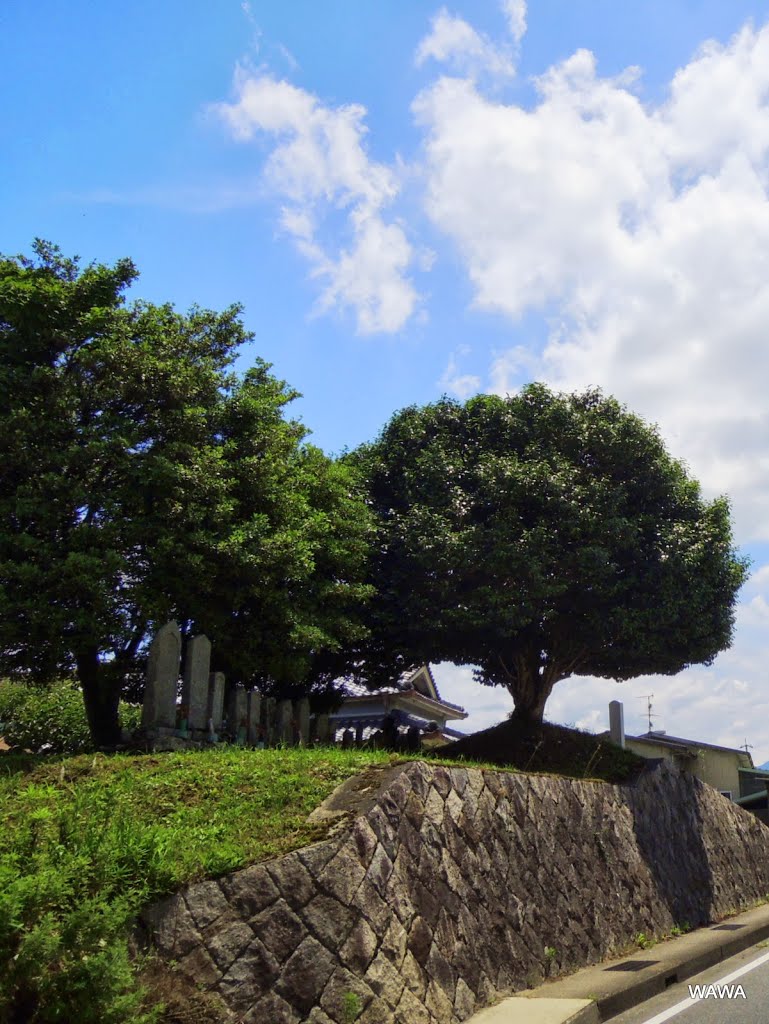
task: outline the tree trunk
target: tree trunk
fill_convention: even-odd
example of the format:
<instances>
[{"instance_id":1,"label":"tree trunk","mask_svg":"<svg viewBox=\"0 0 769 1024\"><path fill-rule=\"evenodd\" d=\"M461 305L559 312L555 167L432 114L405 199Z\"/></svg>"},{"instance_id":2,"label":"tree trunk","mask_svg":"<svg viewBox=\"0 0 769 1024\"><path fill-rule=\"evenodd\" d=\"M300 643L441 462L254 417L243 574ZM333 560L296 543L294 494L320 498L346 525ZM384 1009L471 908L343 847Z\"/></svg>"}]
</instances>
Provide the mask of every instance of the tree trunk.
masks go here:
<instances>
[{"instance_id":1,"label":"tree trunk","mask_svg":"<svg viewBox=\"0 0 769 1024\"><path fill-rule=\"evenodd\" d=\"M78 677L82 689L85 709L92 741L96 748L116 746L120 740L118 709L120 693L111 675L99 661L97 648L93 647L78 652L76 656Z\"/></svg>"},{"instance_id":2,"label":"tree trunk","mask_svg":"<svg viewBox=\"0 0 769 1024\"><path fill-rule=\"evenodd\" d=\"M525 658L516 658L515 671L509 675L508 688L514 700L514 708L511 719L527 726L538 726L542 723L545 706L557 678L551 669L540 674L540 657Z\"/></svg>"},{"instance_id":3,"label":"tree trunk","mask_svg":"<svg viewBox=\"0 0 769 1024\"><path fill-rule=\"evenodd\" d=\"M537 726L542 724L546 701L549 694L543 694L541 698L524 700L513 692L514 708L511 717L512 720L532 727Z\"/></svg>"}]
</instances>

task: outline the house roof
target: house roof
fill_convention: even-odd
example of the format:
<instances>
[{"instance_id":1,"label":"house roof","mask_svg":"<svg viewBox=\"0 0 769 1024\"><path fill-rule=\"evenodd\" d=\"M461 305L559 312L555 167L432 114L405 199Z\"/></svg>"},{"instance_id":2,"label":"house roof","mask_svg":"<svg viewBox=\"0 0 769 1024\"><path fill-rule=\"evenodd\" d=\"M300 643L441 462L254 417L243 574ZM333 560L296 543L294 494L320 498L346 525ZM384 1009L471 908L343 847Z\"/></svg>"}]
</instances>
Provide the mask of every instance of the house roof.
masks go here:
<instances>
[{"instance_id":1,"label":"house roof","mask_svg":"<svg viewBox=\"0 0 769 1024\"><path fill-rule=\"evenodd\" d=\"M671 735L667 733L657 733L651 732L637 736L626 736L627 740L669 747L675 749L683 750L693 748L703 748L738 754L749 759L752 769L752 759L749 753L739 748L732 748L713 744L697 740L688 739Z\"/></svg>"},{"instance_id":2,"label":"house roof","mask_svg":"<svg viewBox=\"0 0 769 1024\"><path fill-rule=\"evenodd\" d=\"M413 689L434 700L442 701L431 668L427 663L415 669L402 673L394 684L371 690L363 684L352 681L345 681L342 688L345 693L352 697L359 696L367 696L373 693L397 693Z\"/></svg>"},{"instance_id":3,"label":"house roof","mask_svg":"<svg viewBox=\"0 0 769 1024\"><path fill-rule=\"evenodd\" d=\"M342 689L348 699L344 702L349 706L358 703L363 704L375 697L391 695L397 698L397 703L417 709L427 717L436 712L445 718L462 719L467 718L467 713L463 707L444 700L440 696L430 666L426 664L414 670L402 674L395 684L370 690L363 684L345 680Z\"/></svg>"}]
</instances>

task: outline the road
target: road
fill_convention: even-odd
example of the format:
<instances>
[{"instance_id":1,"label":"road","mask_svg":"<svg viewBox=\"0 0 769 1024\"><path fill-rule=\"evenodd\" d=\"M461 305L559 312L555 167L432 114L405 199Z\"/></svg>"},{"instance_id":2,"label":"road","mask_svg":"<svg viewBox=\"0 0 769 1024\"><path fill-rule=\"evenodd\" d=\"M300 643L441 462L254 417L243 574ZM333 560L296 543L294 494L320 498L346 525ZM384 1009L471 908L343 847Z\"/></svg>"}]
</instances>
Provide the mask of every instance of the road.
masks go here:
<instances>
[{"instance_id":1,"label":"road","mask_svg":"<svg viewBox=\"0 0 769 1024\"><path fill-rule=\"evenodd\" d=\"M664 993L630 1010L611 1019L611 1024L725 1024L769 1024L769 942L762 942L683 982L672 986ZM691 991L699 985L699 998Z\"/></svg>"}]
</instances>

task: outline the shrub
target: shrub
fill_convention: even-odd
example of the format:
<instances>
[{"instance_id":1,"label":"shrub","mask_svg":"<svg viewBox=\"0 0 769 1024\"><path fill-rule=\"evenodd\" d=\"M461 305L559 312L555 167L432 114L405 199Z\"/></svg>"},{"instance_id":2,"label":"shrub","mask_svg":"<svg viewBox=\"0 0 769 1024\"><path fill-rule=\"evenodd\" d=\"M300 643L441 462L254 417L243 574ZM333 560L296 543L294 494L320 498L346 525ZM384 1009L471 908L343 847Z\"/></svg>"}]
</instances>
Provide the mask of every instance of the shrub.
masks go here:
<instances>
[{"instance_id":1,"label":"shrub","mask_svg":"<svg viewBox=\"0 0 769 1024\"><path fill-rule=\"evenodd\" d=\"M0 1021L26 1021L42 1024L76 1020L81 1024L149 1024L157 1019L158 1009L144 1008L144 993L137 985L126 939L127 930L149 888L142 879L151 875L151 864L141 862L157 856L152 841L132 844L128 811L121 807L107 787L98 800L76 791L73 797L51 785L30 784L22 793L26 814L16 818L9 803L5 815L0 813L9 838L0 846Z\"/></svg>"},{"instance_id":2,"label":"shrub","mask_svg":"<svg viewBox=\"0 0 769 1024\"><path fill-rule=\"evenodd\" d=\"M35 752L43 750L58 754L74 754L93 750L81 692L73 682L62 680L44 688L31 686L9 681L0 681L0 733L10 746L18 746ZM121 704L120 712L123 728L134 729L139 725L141 709L133 705Z\"/></svg>"},{"instance_id":3,"label":"shrub","mask_svg":"<svg viewBox=\"0 0 769 1024\"><path fill-rule=\"evenodd\" d=\"M0 733L2 732L3 724L10 721L14 717L17 710L28 698L30 694L29 687L21 683L3 679L0 683Z\"/></svg>"}]
</instances>

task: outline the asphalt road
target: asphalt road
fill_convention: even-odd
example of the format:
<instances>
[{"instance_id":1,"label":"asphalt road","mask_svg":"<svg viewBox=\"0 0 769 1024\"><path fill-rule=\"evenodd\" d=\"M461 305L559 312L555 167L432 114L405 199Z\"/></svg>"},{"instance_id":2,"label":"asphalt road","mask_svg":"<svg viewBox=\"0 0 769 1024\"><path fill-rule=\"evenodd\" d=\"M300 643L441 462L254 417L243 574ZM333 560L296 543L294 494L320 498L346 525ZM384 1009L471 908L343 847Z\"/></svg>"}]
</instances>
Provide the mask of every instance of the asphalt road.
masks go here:
<instances>
[{"instance_id":1,"label":"asphalt road","mask_svg":"<svg viewBox=\"0 0 769 1024\"><path fill-rule=\"evenodd\" d=\"M765 941L752 947L684 982L672 986L662 994L630 1010L611 1019L611 1024L688 1024L769 1024L769 942ZM699 985L699 998L692 990Z\"/></svg>"}]
</instances>

